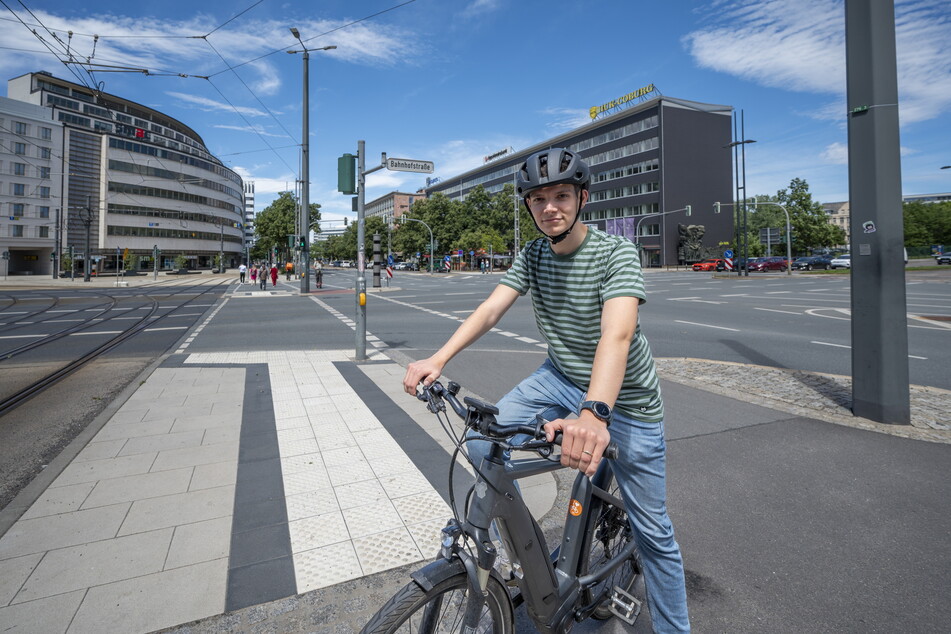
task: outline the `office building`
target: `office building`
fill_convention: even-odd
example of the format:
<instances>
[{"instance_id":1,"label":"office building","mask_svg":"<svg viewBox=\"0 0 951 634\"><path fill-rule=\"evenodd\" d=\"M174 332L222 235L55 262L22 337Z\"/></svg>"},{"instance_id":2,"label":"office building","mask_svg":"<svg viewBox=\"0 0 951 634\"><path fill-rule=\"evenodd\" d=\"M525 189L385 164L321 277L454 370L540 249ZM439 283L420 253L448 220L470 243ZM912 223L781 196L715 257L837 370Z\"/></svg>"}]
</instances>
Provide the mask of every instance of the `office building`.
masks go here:
<instances>
[{"instance_id":1,"label":"office building","mask_svg":"<svg viewBox=\"0 0 951 634\"><path fill-rule=\"evenodd\" d=\"M8 98L52 109L52 120L63 126L62 142L51 150L63 163L62 196L57 205L65 209L63 248L72 247L81 269L87 258L100 274L134 262L137 268L152 270L154 253L158 253L160 268L172 267L177 255L183 257L189 268L210 268L221 251L227 268L237 266L245 247L243 183L239 175L209 153L201 137L187 125L153 109L130 100L55 77L45 71L23 75L8 81Z\"/></svg>"},{"instance_id":2,"label":"office building","mask_svg":"<svg viewBox=\"0 0 951 634\"><path fill-rule=\"evenodd\" d=\"M651 85L607 104L591 108L592 122L517 152L505 150L486 157L485 165L455 177L441 179L425 188L428 196L438 192L453 198L463 198L478 184L493 194L514 181L516 168L530 155L550 147L565 147L580 154L592 169L589 201L582 214L581 221L612 234L623 235L642 245L642 265L649 266L678 265L721 254L733 238L732 207L732 152L727 146L731 143L732 107L661 96L638 102L637 98L655 92ZM723 213L714 212L714 202L723 202ZM690 205L691 215L685 213Z\"/></svg>"}]
</instances>

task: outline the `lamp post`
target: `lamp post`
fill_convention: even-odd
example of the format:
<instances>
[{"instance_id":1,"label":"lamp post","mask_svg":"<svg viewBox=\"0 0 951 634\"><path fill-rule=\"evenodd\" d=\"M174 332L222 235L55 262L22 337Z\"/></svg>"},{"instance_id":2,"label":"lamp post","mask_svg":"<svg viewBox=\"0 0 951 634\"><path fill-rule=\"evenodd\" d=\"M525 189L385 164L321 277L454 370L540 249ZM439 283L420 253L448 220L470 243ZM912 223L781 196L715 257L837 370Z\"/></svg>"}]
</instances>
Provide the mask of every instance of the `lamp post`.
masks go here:
<instances>
[{"instance_id":1,"label":"lamp post","mask_svg":"<svg viewBox=\"0 0 951 634\"><path fill-rule=\"evenodd\" d=\"M301 38L299 30L291 26L290 30L301 46L301 50L294 50L288 51L289 55L303 52L303 103L302 126L302 159L301 163L302 177L301 209L297 224L302 246L303 272L300 278L301 282L300 292L305 293L310 293L309 262L309 235L310 229L309 214L310 210L309 195L309 155L310 151L309 136L309 51L322 51L336 49L336 45L312 49L308 49Z\"/></svg>"},{"instance_id":2,"label":"lamp post","mask_svg":"<svg viewBox=\"0 0 951 634\"><path fill-rule=\"evenodd\" d=\"M640 236L639 230L641 222L649 217L660 216L667 216L665 215L681 212L685 212L685 216L690 216L692 212L691 205L688 205L683 208L661 212L657 212L645 214L641 217L639 219L635 227L634 237L639 241L636 244L638 248L642 267L644 266L643 257L643 251L641 248L641 243L639 242Z\"/></svg>"},{"instance_id":3,"label":"lamp post","mask_svg":"<svg viewBox=\"0 0 951 634\"><path fill-rule=\"evenodd\" d=\"M791 275L791 266L792 262L791 255L791 225L789 212L786 207L780 204L769 201L765 202L744 203L744 205L758 206L771 205L779 207L783 210L786 217L786 224L787 268L787 275ZM716 201L715 208L719 208L722 204Z\"/></svg>"},{"instance_id":4,"label":"lamp post","mask_svg":"<svg viewBox=\"0 0 951 634\"><path fill-rule=\"evenodd\" d=\"M433 275L433 261L435 256L434 251L434 238L432 230L428 224L421 220L405 217L407 216L402 216L397 220L407 221L418 222L426 227L429 232L430 236L430 274Z\"/></svg>"},{"instance_id":5,"label":"lamp post","mask_svg":"<svg viewBox=\"0 0 951 634\"><path fill-rule=\"evenodd\" d=\"M740 192L741 188L744 204L742 210L742 242L744 264L741 272L738 268L738 274L748 276L748 238L747 209L745 203L747 198L745 172L745 145L757 141L745 138L745 115L741 109L740 116L740 138L723 147L734 149L735 175L736 204L740 204ZM737 121L734 115L734 138L737 138ZM740 248L739 240L736 247Z\"/></svg>"},{"instance_id":6,"label":"lamp post","mask_svg":"<svg viewBox=\"0 0 951 634\"><path fill-rule=\"evenodd\" d=\"M92 210L90 204L90 196L86 196L86 206L79 209L80 218L85 226L85 243L84 266L84 282L90 282L90 263L91 259L90 248L90 227L92 220Z\"/></svg>"}]
</instances>

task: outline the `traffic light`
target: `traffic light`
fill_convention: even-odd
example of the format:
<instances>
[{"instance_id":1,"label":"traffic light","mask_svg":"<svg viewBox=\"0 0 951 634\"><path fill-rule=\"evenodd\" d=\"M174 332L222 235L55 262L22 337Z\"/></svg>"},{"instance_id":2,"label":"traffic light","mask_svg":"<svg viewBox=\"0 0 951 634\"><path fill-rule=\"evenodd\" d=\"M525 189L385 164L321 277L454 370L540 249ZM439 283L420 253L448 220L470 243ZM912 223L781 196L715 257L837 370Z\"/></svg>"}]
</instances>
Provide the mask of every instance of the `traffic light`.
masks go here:
<instances>
[{"instance_id":1,"label":"traffic light","mask_svg":"<svg viewBox=\"0 0 951 634\"><path fill-rule=\"evenodd\" d=\"M718 201L716 202L714 202L714 213L719 214L720 212L720 202Z\"/></svg>"},{"instance_id":2,"label":"traffic light","mask_svg":"<svg viewBox=\"0 0 951 634\"><path fill-rule=\"evenodd\" d=\"M301 236L298 241L298 247L302 250L306 249L307 245L307 241L305 236Z\"/></svg>"},{"instance_id":3,"label":"traffic light","mask_svg":"<svg viewBox=\"0 0 951 634\"><path fill-rule=\"evenodd\" d=\"M692 208L689 204L685 206L685 212L686 216L690 216L692 212Z\"/></svg>"},{"instance_id":4,"label":"traffic light","mask_svg":"<svg viewBox=\"0 0 951 634\"><path fill-rule=\"evenodd\" d=\"M338 189L341 193L351 195L356 193L356 156L352 154L347 153L338 158Z\"/></svg>"}]
</instances>

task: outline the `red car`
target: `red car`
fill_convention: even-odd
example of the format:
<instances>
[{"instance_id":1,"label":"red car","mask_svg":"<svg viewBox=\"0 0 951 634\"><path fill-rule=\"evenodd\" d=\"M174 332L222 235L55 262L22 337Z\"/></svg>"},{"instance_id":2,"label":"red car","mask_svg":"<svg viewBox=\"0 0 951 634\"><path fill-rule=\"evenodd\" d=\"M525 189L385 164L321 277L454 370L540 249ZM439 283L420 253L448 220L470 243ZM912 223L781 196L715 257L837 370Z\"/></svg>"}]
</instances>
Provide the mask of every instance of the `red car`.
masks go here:
<instances>
[{"instance_id":1,"label":"red car","mask_svg":"<svg viewBox=\"0 0 951 634\"><path fill-rule=\"evenodd\" d=\"M748 271L769 271L771 270L786 271L787 267L787 262L786 258L773 256L774 257L763 257L754 259L749 262L748 267Z\"/></svg>"},{"instance_id":2,"label":"red car","mask_svg":"<svg viewBox=\"0 0 951 634\"><path fill-rule=\"evenodd\" d=\"M695 271L722 271L726 269L725 259L710 258L697 263L693 264L692 269Z\"/></svg>"}]
</instances>

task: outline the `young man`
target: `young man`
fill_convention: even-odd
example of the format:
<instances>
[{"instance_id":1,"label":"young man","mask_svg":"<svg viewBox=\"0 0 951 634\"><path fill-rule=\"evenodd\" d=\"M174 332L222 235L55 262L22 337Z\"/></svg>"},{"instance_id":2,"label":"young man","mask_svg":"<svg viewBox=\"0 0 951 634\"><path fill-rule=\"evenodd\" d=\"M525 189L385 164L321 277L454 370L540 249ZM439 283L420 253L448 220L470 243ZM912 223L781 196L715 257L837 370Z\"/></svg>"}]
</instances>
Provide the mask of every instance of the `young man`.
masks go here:
<instances>
[{"instance_id":1,"label":"young man","mask_svg":"<svg viewBox=\"0 0 951 634\"><path fill-rule=\"evenodd\" d=\"M558 147L531 155L517 172L517 188L543 237L528 244L491 294L433 356L409 364L404 380L404 390L413 395L419 383L429 384L438 378L448 361L495 326L520 295L530 291L537 323L548 345L548 360L498 402L500 424L527 423L539 414L552 421L545 428L550 441L557 429L563 432L561 463L593 476L607 444L613 439L621 449L613 466L640 549L655 632L689 632L682 558L666 510L663 406L652 354L638 324L638 306L646 300L636 246L623 237L609 235L578 222L580 213L588 198L589 169L578 155ZM577 419L564 419L574 413Z\"/></svg>"}]
</instances>

